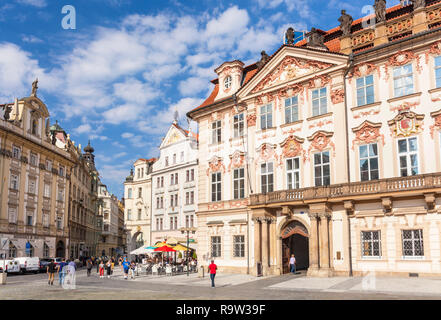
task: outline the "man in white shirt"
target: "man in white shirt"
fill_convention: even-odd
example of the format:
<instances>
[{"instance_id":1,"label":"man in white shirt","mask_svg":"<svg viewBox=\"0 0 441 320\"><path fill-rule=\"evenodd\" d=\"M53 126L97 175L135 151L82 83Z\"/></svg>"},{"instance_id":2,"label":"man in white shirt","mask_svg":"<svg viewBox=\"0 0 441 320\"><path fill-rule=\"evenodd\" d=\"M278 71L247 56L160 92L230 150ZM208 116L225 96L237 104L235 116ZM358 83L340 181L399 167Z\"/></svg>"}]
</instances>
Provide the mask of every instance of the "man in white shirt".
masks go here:
<instances>
[{"instance_id":1,"label":"man in white shirt","mask_svg":"<svg viewBox=\"0 0 441 320\"><path fill-rule=\"evenodd\" d=\"M290 268L290 272L294 274L296 273L296 260L294 254L292 254L290 260L289 259Z\"/></svg>"}]
</instances>

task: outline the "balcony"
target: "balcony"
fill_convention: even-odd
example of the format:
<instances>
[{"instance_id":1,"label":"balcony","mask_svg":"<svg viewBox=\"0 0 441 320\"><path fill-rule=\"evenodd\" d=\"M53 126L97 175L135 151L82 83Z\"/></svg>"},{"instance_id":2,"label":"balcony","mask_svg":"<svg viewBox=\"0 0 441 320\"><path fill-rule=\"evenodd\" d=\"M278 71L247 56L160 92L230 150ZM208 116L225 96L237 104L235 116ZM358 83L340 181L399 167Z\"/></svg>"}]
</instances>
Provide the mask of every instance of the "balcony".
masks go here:
<instances>
[{"instance_id":1,"label":"balcony","mask_svg":"<svg viewBox=\"0 0 441 320\"><path fill-rule=\"evenodd\" d=\"M432 189L441 188L441 173L429 174L378 180L372 181L358 182L318 187L313 187L291 190L276 191L271 193L251 195L250 198L251 206L273 204L281 202L291 202L300 204L308 202L314 202L314 200L335 202L340 201L351 200L355 198L362 198L366 199L373 198L379 199L382 197L393 196L398 193L415 194L421 194L434 191Z\"/></svg>"}]
</instances>

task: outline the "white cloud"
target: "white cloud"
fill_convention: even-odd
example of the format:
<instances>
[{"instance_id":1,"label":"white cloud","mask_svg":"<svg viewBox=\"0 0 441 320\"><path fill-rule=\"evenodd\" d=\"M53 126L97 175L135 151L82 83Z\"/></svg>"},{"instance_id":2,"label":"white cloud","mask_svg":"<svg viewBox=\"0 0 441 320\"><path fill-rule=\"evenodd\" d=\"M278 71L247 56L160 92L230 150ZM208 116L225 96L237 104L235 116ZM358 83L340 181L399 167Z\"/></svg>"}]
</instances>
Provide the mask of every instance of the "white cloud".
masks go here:
<instances>
[{"instance_id":1,"label":"white cloud","mask_svg":"<svg viewBox=\"0 0 441 320\"><path fill-rule=\"evenodd\" d=\"M40 8L46 7L47 5L47 4L46 0L16 0L17 3L27 5L34 6Z\"/></svg>"},{"instance_id":2,"label":"white cloud","mask_svg":"<svg viewBox=\"0 0 441 320\"><path fill-rule=\"evenodd\" d=\"M78 134L84 134L82 133L90 132L92 129L90 125L91 124L83 124L74 129L74 132Z\"/></svg>"},{"instance_id":3,"label":"white cloud","mask_svg":"<svg viewBox=\"0 0 441 320\"><path fill-rule=\"evenodd\" d=\"M44 41L39 38L33 35L24 35L22 36L22 40L23 42L32 43L41 43Z\"/></svg>"},{"instance_id":4,"label":"white cloud","mask_svg":"<svg viewBox=\"0 0 441 320\"><path fill-rule=\"evenodd\" d=\"M138 80L133 78L129 78L123 82L113 84L114 90L113 95L118 98L122 99L122 100L135 103L144 104L158 96L158 92L148 85Z\"/></svg>"}]
</instances>

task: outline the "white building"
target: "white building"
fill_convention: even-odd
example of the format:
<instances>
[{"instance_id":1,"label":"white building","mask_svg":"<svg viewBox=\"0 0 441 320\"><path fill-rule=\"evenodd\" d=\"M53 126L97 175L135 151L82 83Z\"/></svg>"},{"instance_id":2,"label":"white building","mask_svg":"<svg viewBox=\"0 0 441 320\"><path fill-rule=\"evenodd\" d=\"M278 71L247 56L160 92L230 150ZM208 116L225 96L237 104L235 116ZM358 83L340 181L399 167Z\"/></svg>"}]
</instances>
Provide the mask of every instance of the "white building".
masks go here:
<instances>
[{"instance_id":1,"label":"white building","mask_svg":"<svg viewBox=\"0 0 441 320\"><path fill-rule=\"evenodd\" d=\"M118 221L119 211L118 200L116 196L108 192L107 187L102 183L98 188L98 192L99 212L100 222L98 226L98 232L100 232L100 236L98 240L97 253L99 255L115 256L118 251Z\"/></svg>"},{"instance_id":2,"label":"white building","mask_svg":"<svg viewBox=\"0 0 441 320\"><path fill-rule=\"evenodd\" d=\"M183 227L197 227L195 212L197 205L197 176L198 154L198 135L189 131L185 130L179 126L178 122L174 120L160 146L160 159L153 165L152 182L152 243L159 241L174 239L180 242L186 241L186 236L182 235L179 229Z\"/></svg>"}]
</instances>

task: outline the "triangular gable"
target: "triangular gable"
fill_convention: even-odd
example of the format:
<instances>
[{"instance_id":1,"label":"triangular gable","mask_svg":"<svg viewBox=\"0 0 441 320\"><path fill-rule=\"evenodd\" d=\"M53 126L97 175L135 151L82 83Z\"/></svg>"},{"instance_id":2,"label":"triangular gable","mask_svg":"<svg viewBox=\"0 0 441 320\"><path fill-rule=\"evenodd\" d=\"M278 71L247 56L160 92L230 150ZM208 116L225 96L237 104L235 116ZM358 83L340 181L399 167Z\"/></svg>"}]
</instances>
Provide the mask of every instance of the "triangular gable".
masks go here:
<instances>
[{"instance_id":1,"label":"triangular gable","mask_svg":"<svg viewBox=\"0 0 441 320\"><path fill-rule=\"evenodd\" d=\"M167 133L160 146L160 148L163 148L167 146L186 139L186 135L184 131L183 130L178 128L176 125L172 124Z\"/></svg>"},{"instance_id":2,"label":"triangular gable","mask_svg":"<svg viewBox=\"0 0 441 320\"><path fill-rule=\"evenodd\" d=\"M284 47L271 58L271 60L247 83L238 91L238 96L243 97L249 94L254 94L272 87L298 79L304 78L310 75L314 75L320 72L337 66L346 64L348 57L344 55L327 52L323 52L315 50L309 50L304 48L288 47Z\"/></svg>"},{"instance_id":3,"label":"triangular gable","mask_svg":"<svg viewBox=\"0 0 441 320\"><path fill-rule=\"evenodd\" d=\"M37 111L41 114L43 118L45 118L49 117L49 112L46 105L37 97L28 97L26 98L20 99L32 107L32 109Z\"/></svg>"}]
</instances>

